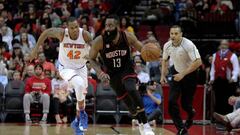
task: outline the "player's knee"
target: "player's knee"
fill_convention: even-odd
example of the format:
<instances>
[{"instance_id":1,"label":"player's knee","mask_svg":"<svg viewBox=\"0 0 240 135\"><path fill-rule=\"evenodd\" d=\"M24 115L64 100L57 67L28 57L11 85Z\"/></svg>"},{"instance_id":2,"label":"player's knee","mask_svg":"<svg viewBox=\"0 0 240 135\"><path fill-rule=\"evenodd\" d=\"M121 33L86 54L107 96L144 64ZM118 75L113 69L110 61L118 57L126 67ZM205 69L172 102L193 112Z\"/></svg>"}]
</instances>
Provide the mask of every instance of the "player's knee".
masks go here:
<instances>
[{"instance_id":1,"label":"player's knee","mask_svg":"<svg viewBox=\"0 0 240 135\"><path fill-rule=\"evenodd\" d=\"M74 88L75 89L83 89L84 88L84 84L85 84L83 79L79 76L74 76L70 81L70 82Z\"/></svg>"},{"instance_id":2,"label":"player's knee","mask_svg":"<svg viewBox=\"0 0 240 135\"><path fill-rule=\"evenodd\" d=\"M74 88L77 100L80 101L84 100L85 98L84 92L86 88L85 84L83 80L80 76L77 76L73 77L70 81L70 82Z\"/></svg>"}]
</instances>

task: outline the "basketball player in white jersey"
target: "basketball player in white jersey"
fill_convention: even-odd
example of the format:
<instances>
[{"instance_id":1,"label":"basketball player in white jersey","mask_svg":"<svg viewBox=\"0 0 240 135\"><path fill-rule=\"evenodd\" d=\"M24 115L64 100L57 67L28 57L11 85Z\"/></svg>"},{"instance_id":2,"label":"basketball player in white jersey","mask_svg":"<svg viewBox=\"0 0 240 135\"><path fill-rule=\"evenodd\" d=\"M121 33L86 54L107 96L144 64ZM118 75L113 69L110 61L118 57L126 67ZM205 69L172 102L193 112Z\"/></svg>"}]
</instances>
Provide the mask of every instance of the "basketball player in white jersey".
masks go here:
<instances>
[{"instance_id":1,"label":"basketball player in white jersey","mask_svg":"<svg viewBox=\"0 0 240 135\"><path fill-rule=\"evenodd\" d=\"M64 28L50 28L44 31L40 36L37 42L36 47L32 50L31 55L31 59L36 58L37 53L40 46L44 44L44 41L48 38L57 38L60 42L58 59L59 63L59 73L63 79L69 82L69 86L74 88L76 94L77 102L77 115L76 119L72 123L72 127L74 128L77 135L83 135L83 131L87 128L87 115L84 110L85 106L85 93L88 86L86 61L85 56L88 55L90 47L88 43L93 40L89 32L85 31L81 28L79 28L79 25L75 17L69 17L67 24L67 28L63 29Z\"/></svg>"}]
</instances>

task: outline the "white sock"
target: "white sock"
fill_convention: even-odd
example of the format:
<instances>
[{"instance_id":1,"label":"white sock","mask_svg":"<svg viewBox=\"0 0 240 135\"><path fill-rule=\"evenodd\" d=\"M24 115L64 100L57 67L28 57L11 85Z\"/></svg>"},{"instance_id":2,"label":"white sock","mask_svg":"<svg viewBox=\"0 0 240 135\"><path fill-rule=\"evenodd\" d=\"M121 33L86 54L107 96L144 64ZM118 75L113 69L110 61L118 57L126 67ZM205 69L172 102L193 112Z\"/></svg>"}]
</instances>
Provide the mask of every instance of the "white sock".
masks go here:
<instances>
[{"instance_id":1,"label":"white sock","mask_svg":"<svg viewBox=\"0 0 240 135\"><path fill-rule=\"evenodd\" d=\"M25 118L28 119L30 119L30 115L27 113L26 115L25 113Z\"/></svg>"},{"instance_id":2,"label":"white sock","mask_svg":"<svg viewBox=\"0 0 240 135\"><path fill-rule=\"evenodd\" d=\"M43 118L47 118L48 114L46 113L44 113L43 116Z\"/></svg>"}]
</instances>

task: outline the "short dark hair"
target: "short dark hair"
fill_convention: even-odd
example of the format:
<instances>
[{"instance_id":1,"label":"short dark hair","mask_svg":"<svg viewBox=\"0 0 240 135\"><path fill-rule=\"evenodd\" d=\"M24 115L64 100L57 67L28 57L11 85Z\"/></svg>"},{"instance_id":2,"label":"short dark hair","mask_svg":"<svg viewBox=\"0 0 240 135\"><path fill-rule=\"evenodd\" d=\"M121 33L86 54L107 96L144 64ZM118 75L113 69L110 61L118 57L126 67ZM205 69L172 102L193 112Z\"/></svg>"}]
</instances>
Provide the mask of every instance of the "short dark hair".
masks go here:
<instances>
[{"instance_id":1,"label":"short dark hair","mask_svg":"<svg viewBox=\"0 0 240 135\"><path fill-rule=\"evenodd\" d=\"M116 24L119 25L120 19L119 21L119 17L115 14L111 14L107 16L106 19L114 19Z\"/></svg>"},{"instance_id":2,"label":"short dark hair","mask_svg":"<svg viewBox=\"0 0 240 135\"><path fill-rule=\"evenodd\" d=\"M67 23L68 25L69 22L73 22L77 20L77 18L72 16L68 18Z\"/></svg>"},{"instance_id":3,"label":"short dark hair","mask_svg":"<svg viewBox=\"0 0 240 135\"><path fill-rule=\"evenodd\" d=\"M181 26L177 25L173 25L173 26L170 27L173 28L179 28L180 32L182 32L182 30Z\"/></svg>"},{"instance_id":4,"label":"short dark hair","mask_svg":"<svg viewBox=\"0 0 240 135\"><path fill-rule=\"evenodd\" d=\"M43 67L42 64L37 64L34 66L34 70L38 67L40 67L43 71Z\"/></svg>"}]
</instances>

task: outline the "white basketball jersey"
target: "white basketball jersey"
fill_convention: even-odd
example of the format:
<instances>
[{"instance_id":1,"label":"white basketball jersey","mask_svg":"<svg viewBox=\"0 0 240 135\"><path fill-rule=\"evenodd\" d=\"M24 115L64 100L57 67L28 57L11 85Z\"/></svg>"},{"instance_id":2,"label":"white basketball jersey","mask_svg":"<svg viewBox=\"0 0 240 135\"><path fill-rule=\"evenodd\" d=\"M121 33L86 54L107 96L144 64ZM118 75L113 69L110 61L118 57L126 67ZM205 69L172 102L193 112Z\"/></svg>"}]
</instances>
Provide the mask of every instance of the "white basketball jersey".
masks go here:
<instances>
[{"instance_id":1,"label":"white basketball jersey","mask_svg":"<svg viewBox=\"0 0 240 135\"><path fill-rule=\"evenodd\" d=\"M83 35L83 29L81 28L79 28L79 35L77 39L75 40L70 39L70 37L67 27L64 31L64 36L62 42L60 42L59 53L58 59L61 66L62 64L63 68L77 69L83 67L86 63L87 60L83 58L86 55L88 55L90 47L88 46L84 40Z\"/></svg>"}]
</instances>

